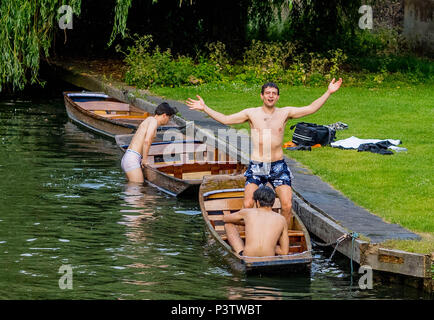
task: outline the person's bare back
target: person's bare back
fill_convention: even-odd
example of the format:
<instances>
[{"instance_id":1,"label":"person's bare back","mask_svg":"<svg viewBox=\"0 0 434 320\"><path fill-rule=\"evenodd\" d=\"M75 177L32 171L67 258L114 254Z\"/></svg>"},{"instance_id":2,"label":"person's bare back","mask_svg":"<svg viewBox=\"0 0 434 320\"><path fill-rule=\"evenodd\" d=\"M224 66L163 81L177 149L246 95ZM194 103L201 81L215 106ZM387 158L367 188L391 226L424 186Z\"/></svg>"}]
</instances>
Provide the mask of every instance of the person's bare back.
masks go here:
<instances>
[{"instance_id":1,"label":"person's bare back","mask_svg":"<svg viewBox=\"0 0 434 320\"><path fill-rule=\"evenodd\" d=\"M250 209L243 209L247 211L244 217L245 229L245 238L244 255L249 256L273 256L277 253L276 248L282 237L288 238L285 218L281 215L268 209L256 208L252 208Z\"/></svg>"},{"instance_id":2,"label":"person's bare back","mask_svg":"<svg viewBox=\"0 0 434 320\"><path fill-rule=\"evenodd\" d=\"M273 256L277 254L288 254L289 248L288 227L285 219L282 215L272 211L272 207L275 200L275 193L270 187L262 186L255 191L254 196L256 202L259 208L247 208L231 214L224 215L225 229L229 242L235 251L241 255L254 257L267 256ZM245 244L242 240L237 229L234 224L245 224Z\"/></svg>"}]
</instances>

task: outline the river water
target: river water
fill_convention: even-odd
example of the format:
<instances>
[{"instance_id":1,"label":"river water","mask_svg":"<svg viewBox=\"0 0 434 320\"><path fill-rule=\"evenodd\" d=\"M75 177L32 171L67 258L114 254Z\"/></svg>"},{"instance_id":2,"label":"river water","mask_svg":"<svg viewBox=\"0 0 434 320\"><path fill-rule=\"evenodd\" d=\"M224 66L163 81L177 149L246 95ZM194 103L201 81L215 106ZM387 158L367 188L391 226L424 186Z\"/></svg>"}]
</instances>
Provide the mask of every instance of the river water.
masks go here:
<instances>
[{"instance_id":1,"label":"river water","mask_svg":"<svg viewBox=\"0 0 434 320\"><path fill-rule=\"evenodd\" d=\"M13 95L3 95L0 100L0 299L210 299L401 299L419 299L428 298L422 291L396 284L373 283L373 289L361 290L358 285L359 275L356 270L351 280L349 261L337 253L332 261L328 261L331 251L314 246L312 270L305 274L281 274L277 276L247 276L233 271L219 255L219 250L211 243L200 214L199 203L195 200L179 200L149 186L131 186L127 184L120 166L121 152L114 143L78 128L68 120L61 95L63 86ZM64 284L71 284L66 290ZM73 276L65 280L65 275Z\"/></svg>"}]
</instances>

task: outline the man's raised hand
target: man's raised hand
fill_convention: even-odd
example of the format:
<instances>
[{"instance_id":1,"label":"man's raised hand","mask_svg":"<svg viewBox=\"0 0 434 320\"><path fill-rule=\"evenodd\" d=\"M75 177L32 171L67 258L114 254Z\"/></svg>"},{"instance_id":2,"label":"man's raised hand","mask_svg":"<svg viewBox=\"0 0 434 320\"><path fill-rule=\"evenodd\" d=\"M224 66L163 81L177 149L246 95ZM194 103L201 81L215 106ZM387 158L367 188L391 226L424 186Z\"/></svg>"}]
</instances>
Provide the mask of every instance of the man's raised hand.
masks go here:
<instances>
[{"instance_id":1,"label":"man's raised hand","mask_svg":"<svg viewBox=\"0 0 434 320\"><path fill-rule=\"evenodd\" d=\"M198 95L197 96L198 100L196 100L189 98L188 99L186 102L186 103L189 107L191 110L195 110L202 111L204 110L206 105L205 104L202 98Z\"/></svg>"},{"instance_id":2,"label":"man's raised hand","mask_svg":"<svg viewBox=\"0 0 434 320\"><path fill-rule=\"evenodd\" d=\"M333 78L328 87L328 91L329 93L333 93L337 91L340 87L342 83L342 78L338 78L340 79L336 82L335 83L335 78Z\"/></svg>"}]
</instances>

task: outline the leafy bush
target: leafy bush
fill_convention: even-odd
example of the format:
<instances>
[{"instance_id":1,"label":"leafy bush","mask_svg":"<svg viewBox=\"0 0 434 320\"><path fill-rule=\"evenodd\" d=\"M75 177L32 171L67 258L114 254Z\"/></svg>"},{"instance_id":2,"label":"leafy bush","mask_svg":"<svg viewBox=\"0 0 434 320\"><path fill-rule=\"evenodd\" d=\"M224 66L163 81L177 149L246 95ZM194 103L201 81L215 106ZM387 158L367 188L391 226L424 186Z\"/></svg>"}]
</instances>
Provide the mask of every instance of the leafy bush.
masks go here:
<instances>
[{"instance_id":1,"label":"leafy bush","mask_svg":"<svg viewBox=\"0 0 434 320\"><path fill-rule=\"evenodd\" d=\"M227 53L225 44L219 41L216 42L208 43L204 46L208 49L209 53L209 59L210 63L214 64L219 72L225 71L230 66L230 61L229 54ZM204 60L200 61L206 63L206 59L202 58Z\"/></svg>"},{"instance_id":2,"label":"leafy bush","mask_svg":"<svg viewBox=\"0 0 434 320\"><path fill-rule=\"evenodd\" d=\"M283 82L286 83L294 85L302 85L306 83L307 76L308 72L306 70L305 64L303 63L299 57L297 57L294 62L290 65L288 69L287 69L283 78Z\"/></svg>"},{"instance_id":3,"label":"leafy bush","mask_svg":"<svg viewBox=\"0 0 434 320\"><path fill-rule=\"evenodd\" d=\"M147 88L154 86L169 86L171 87L183 85L195 85L215 81L220 79L217 66L202 58L197 65L191 57L183 56L173 57L170 49L162 51L158 46L151 50L152 37L148 35L136 39L133 46L128 47L125 60L128 66L128 70L125 76L125 80L128 84L140 87Z\"/></svg>"},{"instance_id":4,"label":"leafy bush","mask_svg":"<svg viewBox=\"0 0 434 320\"><path fill-rule=\"evenodd\" d=\"M434 70L433 64L430 60L416 57L410 54L409 45L401 33L400 35L397 30L383 28L375 31L363 30L359 30L356 34L356 39L357 46L349 60L352 68L358 71L380 73L377 78L388 78L387 73L406 73L411 80L418 81L431 78Z\"/></svg>"},{"instance_id":5,"label":"leafy bush","mask_svg":"<svg viewBox=\"0 0 434 320\"><path fill-rule=\"evenodd\" d=\"M431 61L416 58L411 56L396 55L384 53L397 52L396 43L387 42L391 33L378 34L363 33L359 36L366 40L359 42L365 52L373 49L378 55L365 57L348 56L341 48L330 50L324 54L305 52L296 44L289 42L266 42L255 40L246 48L241 61L231 63L231 58L224 43L216 42L206 44L207 52L200 52L195 59L187 56L173 56L170 49L163 51L157 46L152 48L152 36L136 37L132 46L128 47L125 56L125 61L128 66L125 79L128 84L144 88L156 86L170 86L201 85L207 83L238 83L246 85L255 85L270 81L282 84L320 86L324 86L333 78L343 77L344 67L352 70L359 69L358 73L354 74L346 72L345 76L347 85L365 85L369 87L378 86L390 81L398 83L418 83L428 79L433 80L433 65Z\"/></svg>"},{"instance_id":6,"label":"leafy bush","mask_svg":"<svg viewBox=\"0 0 434 320\"><path fill-rule=\"evenodd\" d=\"M408 53L409 46L403 35L398 33L397 29L380 28L372 31L368 29L362 30L357 30L355 34L356 52L352 53L363 56L376 56L399 55Z\"/></svg>"}]
</instances>

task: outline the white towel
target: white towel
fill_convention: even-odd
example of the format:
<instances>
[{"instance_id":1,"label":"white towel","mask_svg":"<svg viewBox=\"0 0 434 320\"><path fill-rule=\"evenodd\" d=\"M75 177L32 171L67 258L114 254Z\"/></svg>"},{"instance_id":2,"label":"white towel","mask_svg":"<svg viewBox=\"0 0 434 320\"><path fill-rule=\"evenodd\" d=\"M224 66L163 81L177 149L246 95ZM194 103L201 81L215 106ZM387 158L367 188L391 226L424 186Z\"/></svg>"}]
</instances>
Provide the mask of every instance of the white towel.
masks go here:
<instances>
[{"instance_id":1,"label":"white towel","mask_svg":"<svg viewBox=\"0 0 434 320\"><path fill-rule=\"evenodd\" d=\"M336 141L331 143L332 147L348 149L358 149L358 148L361 144L370 143L376 143L382 141L388 141L392 144L396 146L402 143L401 142L400 140L388 139L360 139L354 136L351 137L346 139Z\"/></svg>"}]
</instances>

